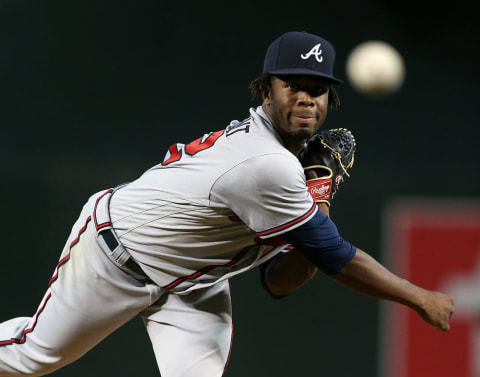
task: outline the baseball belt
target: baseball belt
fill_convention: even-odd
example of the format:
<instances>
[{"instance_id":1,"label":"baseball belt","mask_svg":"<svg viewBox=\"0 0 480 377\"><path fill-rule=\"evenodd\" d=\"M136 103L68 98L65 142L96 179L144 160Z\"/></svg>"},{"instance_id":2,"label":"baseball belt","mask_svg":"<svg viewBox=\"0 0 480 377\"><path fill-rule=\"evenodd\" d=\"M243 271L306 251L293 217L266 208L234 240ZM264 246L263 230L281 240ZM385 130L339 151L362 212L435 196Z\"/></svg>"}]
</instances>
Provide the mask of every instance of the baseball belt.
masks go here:
<instances>
[{"instance_id":1,"label":"baseball belt","mask_svg":"<svg viewBox=\"0 0 480 377\"><path fill-rule=\"evenodd\" d=\"M113 234L112 229L106 229L100 233L109 249L113 252L117 247L119 243ZM128 268L137 274L143 277L148 281L152 281L151 280L133 258L131 257L123 264Z\"/></svg>"}]
</instances>

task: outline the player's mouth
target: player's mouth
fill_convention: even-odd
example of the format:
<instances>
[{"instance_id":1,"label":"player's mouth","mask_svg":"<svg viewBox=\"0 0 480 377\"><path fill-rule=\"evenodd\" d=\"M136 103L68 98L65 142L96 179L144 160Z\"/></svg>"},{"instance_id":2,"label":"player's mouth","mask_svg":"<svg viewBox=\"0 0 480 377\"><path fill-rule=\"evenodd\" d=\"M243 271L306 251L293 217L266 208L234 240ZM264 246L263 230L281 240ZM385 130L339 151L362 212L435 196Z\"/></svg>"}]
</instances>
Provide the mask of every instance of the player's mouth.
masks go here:
<instances>
[{"instance_id":1,"label":"player's mouth","mask_svg":"<svg viewBox=\"0 0 480 377\"><path fill-rule=\"evenodd\" d=\"M292 114L291 117L291 119L296 121L300 123L304 123L307 124L316 121L317 118L316 117L312 115L308 115Z\"/></svg>"}]
</instances>

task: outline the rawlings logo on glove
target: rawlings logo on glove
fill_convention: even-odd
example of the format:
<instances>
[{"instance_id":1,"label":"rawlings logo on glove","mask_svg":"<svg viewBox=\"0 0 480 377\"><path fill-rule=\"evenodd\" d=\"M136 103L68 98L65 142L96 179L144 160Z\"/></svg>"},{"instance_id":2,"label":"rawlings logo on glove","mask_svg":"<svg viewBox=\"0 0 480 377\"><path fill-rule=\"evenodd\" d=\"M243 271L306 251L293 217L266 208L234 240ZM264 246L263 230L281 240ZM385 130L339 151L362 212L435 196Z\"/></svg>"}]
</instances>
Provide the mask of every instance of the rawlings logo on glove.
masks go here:
<instances>
[{"instance_id":1,"label":"rawlings logo on glove","mask_svg":"<svg viewBox=\"0 0 480 377\"><path fill-rule=\"evenodd\" d=\"M305 146L298 157L305 171L307 178L307 187L310 193L316 202L323 202L329 205L340 184L343 180L344 175L349 176L348 170L353 166L356 144L353 134L347 129L341 128L339 129L325 130L321 131L313 136L306 142Z\"/></svg>"},{"instance_id":2,"label":"rawlings logo on glove","mask_svg":"<svg viewBox=\"0 0 480 377\"><path fill-rule=\"evenodd\" d=\"M307 187L310 194L314 199L315 201L324 200L328 200L330 197L332 184L331 179L315 179L307 181Z\"/></svg>"}]
</instances>

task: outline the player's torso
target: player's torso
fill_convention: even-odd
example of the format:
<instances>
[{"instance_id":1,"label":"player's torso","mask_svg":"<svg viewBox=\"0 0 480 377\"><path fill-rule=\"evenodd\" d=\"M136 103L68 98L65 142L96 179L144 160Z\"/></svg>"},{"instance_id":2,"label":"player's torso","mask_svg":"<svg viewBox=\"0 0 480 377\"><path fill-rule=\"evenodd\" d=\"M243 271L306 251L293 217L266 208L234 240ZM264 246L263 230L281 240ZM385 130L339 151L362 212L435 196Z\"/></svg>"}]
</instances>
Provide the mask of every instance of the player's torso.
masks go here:
<instances>
[{"instance_id":1,"label":"player's torso","mask_svg":"<svg viewBox=\"0 0 480 377\"><path fill-rule=\"evenodd\" d=\"M176 144L171 147L163 163L152 168L138 179L115 192L111 200L110 212L114 228L120 240L157 284L173 291L181 292L211 284L253 267L290 246L270 240L268 244L260 242L255 232L250 229L224 204L216 201L212 193L212 187L221 176L242 162L266 154L290 154L257 114L253 115L242 122L233 123L224 130L213 132L186 145ZM250 179L247 175L241 179Z\"/></svg>"}]
</instances>

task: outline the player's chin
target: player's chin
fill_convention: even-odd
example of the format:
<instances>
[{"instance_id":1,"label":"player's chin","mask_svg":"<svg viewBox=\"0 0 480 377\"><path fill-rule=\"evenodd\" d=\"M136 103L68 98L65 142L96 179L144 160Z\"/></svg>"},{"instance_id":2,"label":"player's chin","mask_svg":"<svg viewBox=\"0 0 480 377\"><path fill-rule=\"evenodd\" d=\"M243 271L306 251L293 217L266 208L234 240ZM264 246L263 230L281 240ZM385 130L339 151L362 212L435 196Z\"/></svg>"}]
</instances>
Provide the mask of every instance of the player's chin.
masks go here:
<instances>
[{"instance_id":1,"label":"player's chin","mask_svg":"<svg viewBox=\"0 0 480 377\"><path fill-rule=\"evenodd\" d=\"M300 128L298 128L294 130L293 130L289 133L290 139L298 141L303 141L308 140L312 135L313 137L314 130L310 128L304 127Z\"/></svg>"},{"instance_id":2,"label":"player's chin","mask_svg":"<svg viewBox=\"0 0 480 377\"><path fill-rule=\"evenodd\" d=\"M292 134L292 136L296 138L297 139L309 139L315 132L318 128L316 123L312 123L310 124L301 124L294 128Z\"/></svg>"}]
</instances>

